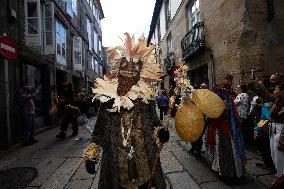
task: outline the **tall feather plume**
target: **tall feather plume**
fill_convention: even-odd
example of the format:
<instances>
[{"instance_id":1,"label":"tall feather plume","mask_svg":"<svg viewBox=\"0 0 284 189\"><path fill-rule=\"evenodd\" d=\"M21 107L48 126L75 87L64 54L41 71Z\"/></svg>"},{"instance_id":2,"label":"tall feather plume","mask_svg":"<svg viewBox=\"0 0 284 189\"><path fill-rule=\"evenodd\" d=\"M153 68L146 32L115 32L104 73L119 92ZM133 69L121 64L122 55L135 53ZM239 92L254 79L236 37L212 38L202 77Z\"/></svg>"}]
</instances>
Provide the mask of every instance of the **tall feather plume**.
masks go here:
<instances>
[{"instance_id":1,"label":"tall feather plume","mask_svg":"<svg viewBox=\"0 0 284 189\"><path fill-rule=\"evenodd\" d=\"M124 45L110 48L107 49L108 58L109 64L114 66L115 68L115 65L119 64L121 58L125 56L128 60L132 57L135 62L139 59L141 59L144 63L141 74L141 79L142 77L144 81L149 82L159 81L160 79L159 80L161 73L161 67L157 64L155 64L156 60L156 56L154 50L156 46L155 44L151 44L148 48L147 45L147 40L143 35L139 37L137 41L134 35L130 36L130 34L126 32L125 35Z\"/></svg>"},{"instance_id":2,"label":"tall feather plume","mask_svg":"<svg viewBox=\"0 0 284 189\"><path fill-rule=\"evenodd\" d=\"M126 50L129 56L131 56L132 41L132 39L129 34L129 33L126 32L125 35L126 36L125 40L124 47Z\"/></svg>"}]
</instances>

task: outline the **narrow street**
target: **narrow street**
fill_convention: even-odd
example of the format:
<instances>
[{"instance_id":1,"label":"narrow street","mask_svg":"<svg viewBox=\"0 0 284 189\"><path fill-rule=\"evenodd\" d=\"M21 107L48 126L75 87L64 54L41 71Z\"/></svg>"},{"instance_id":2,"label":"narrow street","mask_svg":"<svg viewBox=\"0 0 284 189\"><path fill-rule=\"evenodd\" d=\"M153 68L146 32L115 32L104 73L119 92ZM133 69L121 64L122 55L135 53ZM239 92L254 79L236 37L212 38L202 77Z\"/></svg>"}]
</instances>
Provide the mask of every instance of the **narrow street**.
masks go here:
<instances>
[{"instance_id":1,"label":"narrow street","mask_svg":"<svg viewBox=\"0 0 284 189\"><path fill-rule=\"evenodd\" d=\"M37 136L39 143L32 146L24 147L16 147L8 152L0 151L0 171L6 169L17 167L35 167L38 171L38 176L31 182L27 188L45 188L49 189L54 188L71 188L76 189L79 187L82 189L96 189L98 184L99 172L99 163L98 166L98 173L92 176L86 172L82 158L83 151L88 144L90 135L86 130L86 127L93 127L97 117L93 117L85 127L81 126L78 137L72 138L70 128L66 140L58 140L54 137L58 133L58 128L53 129ZM254 167L255 163L259 161L260 157L251 152L247 153L248 157L247 168L249 175L245 182L232 184L224 182L213 172L208 168L205 158L205 151L199 161L187 153L191 146L180 140L175 131L174 126L174 120L171 119L169 127L171 136L170 142L165 146L161 154L161 160L163 169L167 180L168 188L175 189L193 189L198 188L209 189L250 188L264 189L269 187L273 177L269 171Z\"/></svg>"}]
</instances>

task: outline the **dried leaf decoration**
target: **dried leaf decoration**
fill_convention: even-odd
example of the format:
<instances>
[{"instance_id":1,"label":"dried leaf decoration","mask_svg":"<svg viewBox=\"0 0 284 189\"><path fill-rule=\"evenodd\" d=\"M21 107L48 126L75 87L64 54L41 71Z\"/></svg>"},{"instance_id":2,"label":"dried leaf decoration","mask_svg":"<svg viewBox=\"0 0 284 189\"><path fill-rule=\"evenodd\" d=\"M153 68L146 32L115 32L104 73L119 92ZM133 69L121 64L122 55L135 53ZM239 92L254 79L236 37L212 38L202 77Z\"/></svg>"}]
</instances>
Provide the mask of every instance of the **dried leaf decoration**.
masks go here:
<instances>
[{"instance_id":1,"label":"dried leaf decoration","mask_svg":"<svg viewBox=\"0 0 284 189\"><path fill-rule=\"evenodd\" d=\"M160 77L162 73L161 66L156 63L156 56L154 50L156 47L156 45L151 45L147 47L147 39L143 35L139 37L137 41L134 35L131 37L129 33L125 33L125 38L123 46L119 46L115 47L107 48L106 51L108 58L108 64L110 65L111 69L110 73L104 77L104 79L96 78L96 88L92 90L95 95L94 98L98 99L103 103L108 101L114 98L114 103L112 108L107 111L114 112L120 112L121 107L130 110L134 105L133 101L139 98L144 102L148 104L148 100L155 100L155 92L152 86L146 83L149 82L156 82L160 81ZM142 61L143 63L142 69L140 73L140 79L136 85L132 86L129 92L124 96L118 96L117 91L118 81L117 76L119 64L124 56L129 62L131 58L135 62Z\"/></svg>"}]
</instances>

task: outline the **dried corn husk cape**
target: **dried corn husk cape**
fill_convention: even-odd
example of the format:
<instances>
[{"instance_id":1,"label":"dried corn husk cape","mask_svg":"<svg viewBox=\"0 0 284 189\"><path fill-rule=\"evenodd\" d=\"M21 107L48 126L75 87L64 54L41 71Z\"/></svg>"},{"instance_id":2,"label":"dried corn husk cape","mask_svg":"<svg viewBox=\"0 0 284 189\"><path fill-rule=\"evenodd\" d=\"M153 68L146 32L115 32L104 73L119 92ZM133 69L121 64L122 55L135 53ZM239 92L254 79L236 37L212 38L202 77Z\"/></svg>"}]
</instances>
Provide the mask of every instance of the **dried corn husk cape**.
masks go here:
<instances>
[{"instance_id":1,"label":"dried corn husk cape","mask_svg":"<svg viewBox=\"0 0 284 189\"><path fill-rule=\"evenodd\" d=\"M156 57L153 51L155 49L155 45L151 45L147 48L147 39L142 36L136 41L134 36L131 37L127 32L125 36L124 46L120 46L109 48L107 50L108 59L108 63L111 68L110 77L104 76L104 79L96 78L96 88L92 90L95 95L94 98L98 99L102 102L106 102L114 98L114 103L112 108L107 111L116 112L120 112L121 107L130 110L134 105L133 101L141 98L143 102L148 103L148 100L155 100L155 92L152 86L147 83L152 82L156 82L160 81L161 71L160 65L155 63ZM119 67L123 60L125 62L125 57L128 62L138 63L136 62L143 62L140 72L140 78L137 84L133 85L130 89L124 96L118 95L118 79Z\"/></svg>"},{"instance_id":2,"label":"dried corn husk cape","mask_svg":"<svg viewBox=\"0 0 284 189\"><path fill-rule=\"evenodd\" d=\"M175 73L179 78L176 83L177 83L175 91L179 91L187 95L183 99L181 105L177 111L175 119L176 130L178 135L185 141L190 142L195 142L200 137L203 132L204 126L205 126L203 114L210 118L216 118L220 116L223 112L225 108L225 104L219 96L209 90L205 89L200 89L194 90L190 83L190 82L187 78L187 73L188 68L186 65L182 65L179 69L177 69ZM192 95L188 95L189 92Z\"/></svg>"}]
</instances>

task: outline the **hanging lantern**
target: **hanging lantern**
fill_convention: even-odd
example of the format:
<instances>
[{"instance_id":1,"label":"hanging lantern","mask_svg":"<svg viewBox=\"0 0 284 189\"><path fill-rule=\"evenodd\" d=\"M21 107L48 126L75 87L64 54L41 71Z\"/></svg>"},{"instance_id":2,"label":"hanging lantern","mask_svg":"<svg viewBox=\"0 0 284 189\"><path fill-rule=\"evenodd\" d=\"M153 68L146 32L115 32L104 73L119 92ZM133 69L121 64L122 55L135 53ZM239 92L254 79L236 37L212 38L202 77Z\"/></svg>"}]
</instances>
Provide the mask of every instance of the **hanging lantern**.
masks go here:
<instances>
[{"instance_id":1,"label":"hanging lantern","mask_svg":"<svg viewBox=\"0 0 284 189\"><path fill-rule=\"evenodd\" d=\"M198 140L202 134L204 127L204 118L202 113L195 105L188 101L184 101L180 108L177 111L175 119L175 124L177 133L182 140L189 142L194 142Z\"/></svg>"},{"instance_id":2,"label":"hanging lantern","mask_svg":"<svg viewBox=\"0 0 284 189\"><path fill-rule=\"evenodd\" d=\"M192 100L197 107L209 118L217 118L221 116L225 109L225 105L222 99L216 94L209 90L205 89L197 89L199 90L195 90L192 94Z\"/></svg>"}]
</instances>

